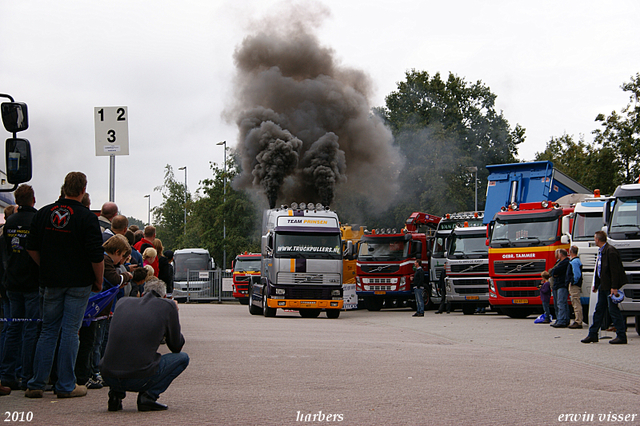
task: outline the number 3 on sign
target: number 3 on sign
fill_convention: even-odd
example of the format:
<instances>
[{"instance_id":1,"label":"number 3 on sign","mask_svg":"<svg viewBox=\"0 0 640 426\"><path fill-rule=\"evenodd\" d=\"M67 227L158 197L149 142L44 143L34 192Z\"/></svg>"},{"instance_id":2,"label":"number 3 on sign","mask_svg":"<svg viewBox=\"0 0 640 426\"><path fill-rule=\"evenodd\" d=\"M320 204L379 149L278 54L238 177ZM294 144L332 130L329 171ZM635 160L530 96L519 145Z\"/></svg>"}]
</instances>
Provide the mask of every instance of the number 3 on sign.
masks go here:
<instances>
[{"instance_id":1,"label":"number 3 on sign","mask_svg":"<svg viewBox=\"0 0 640 426\"><path fill-rule=\"evenodd\" d=\"M129 155L128 138L128 111L126 106L121 107L94 107L94 114L95 133L96 153L97 156L121 155Z\"/></svg>"}]
</instances>

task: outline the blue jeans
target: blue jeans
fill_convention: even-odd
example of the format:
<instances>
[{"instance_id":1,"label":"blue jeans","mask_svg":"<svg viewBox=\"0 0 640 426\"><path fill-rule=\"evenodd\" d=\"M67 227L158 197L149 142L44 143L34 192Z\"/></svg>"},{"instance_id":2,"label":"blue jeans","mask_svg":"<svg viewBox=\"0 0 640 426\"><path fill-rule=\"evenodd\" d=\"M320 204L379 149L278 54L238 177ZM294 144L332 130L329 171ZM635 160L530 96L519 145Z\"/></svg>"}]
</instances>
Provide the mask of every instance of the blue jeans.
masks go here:
<instances>
[{"instance_id":1,"label":"blue jeans","mask_svg":"<svg viewBox=\"0 0 640 426\"><path fill-rule=\"evenodd\" d=\"M189 363L189 357L185 352L171 353L162 355L158 368L155 374L147 378L125 379L119 379L107 375L103 375L103 380L110 388L110 393L113 392L117 397L124 398L125 391L144 393L146 392L152 399L157 400L160 394L164 392L168 388L172 381L186 369Z\"/></svg>"},{"instance_id":2,"label":"blue jeans","mask_svg":"<svg viewBox=\"0 0 640 426\"><path fill-rule=\"evenodd\" d=\"M552 320L551 319L550 304L549 302L544 302L543 300L542 304L545 316L545 320L548 321Z\"/></svg>"},{"instance_id":3,"label":"blue jeans","mask_svg":"<svg viewBox=\"0 0 640 426\"><path fill-rule=\"evenodd\" d=\"M556 314L556 323L564 325L569 325L570 319L569 315L568 302L568 289L564 287L561 287L553 290L555 312Z\"/></svg>"},{"instance_id":4,"label":"blue jeans","mask_svg":"<svg viewBox=\"0 0 640 426\"><path fill-rule=\"evenodd\" d=\"M57 373L58 379L54 389L59 392L71 392L75 388L76 380L74 372L79 342L78 333L81 326L90 293L91 286L81 287L62 288L46 287L44 294L42 331L37 343L34 362L34 376L28 383L28 388L43 390L48 380L52 367L59 335L60 337L57 364Z\"/></svg>"},{"instance_id":5,"label":"blue jeans","mask_svg":"<svg viewBox=\"0 0 640 426\"><path fill-rule=\"evenodd\" d=\"M626 333L626 324L623 316L617 304L613 303L609 296L611 294L600 291L598 293L598 298L595 310L593 316L593 321L589 328L589 336L598 337L599 331L606 313L607 305L614 326L616 329L616 333L617 337L623 340L627 340Z\"/></svg>"},{"instance_id":6,"label":"blue jeans","mask_svg":"<svg viewBox=\"0 0 640 426\"><path fill-rule=\"evenodd\" d=\"M3 383L17 383L20 378L26 383L33 375L33 362L37 338L38 320L40 316L40 297L38 291L25 293L21 292L7 291L11 307L11 317L15 319L29 319L35 321L13 322L7 323L9 326L7 332L3 355L1 360L2 364L0 379ZM19 366L21 366L20 373L16 374Z\"/></svg>"},{"instance_id":7,"label":"blue jeans","mask_svg":"<svg viewBox=\"0 0 640 426\"><path fill-rule=\"evenodd\" d=\"M4 343L6 339L6 336L10 322L1 322L2 328L0 332L0 360L4 351ZM2 309L2 319L11 319L10 308L10 304L8 298L0 298L0 306ZM0 377L4 372L1 362L0 364Z\"/></svg>"},{"instance_id":8,"label":"blue jeans","mask_svg":"<svg viewBox=\"0 0 640 426\"><path fill-rule=\"evenodd\" d=\"M415 287L414 289L414 293L416 301L417 313L420 314L424 314L424 302L423 293L424 289L422 288Z\"/></svg>"}]
</instances>

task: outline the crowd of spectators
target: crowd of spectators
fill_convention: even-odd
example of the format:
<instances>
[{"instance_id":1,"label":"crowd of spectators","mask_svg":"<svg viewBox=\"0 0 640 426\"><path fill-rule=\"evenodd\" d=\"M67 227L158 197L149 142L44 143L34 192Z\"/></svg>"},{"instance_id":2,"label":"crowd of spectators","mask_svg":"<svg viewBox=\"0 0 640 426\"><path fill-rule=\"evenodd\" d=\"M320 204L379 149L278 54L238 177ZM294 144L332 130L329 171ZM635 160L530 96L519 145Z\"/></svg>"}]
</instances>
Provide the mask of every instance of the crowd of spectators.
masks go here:
<instances>
[{"instance_id":1,"label":"crowd of spectators","mask_svg":"<svg viewBox=\"0 0 640 426\"><path fill-rule=\"evenodd\" d=\"M98 215L91 211L86 176L80 172L71 172L66 176L59 200L36 210L34 189L28 184L20 185L13 194L17 205L4 208L5 223L0 229L0 305L3 319L0 340L0 395L7 395L14 391L24 391L27 398L43 398L45 391L52 391L60 398L80 397L87 394L87 389L99 389L105 386L101 365L107 348L130 354L127 366L123 369L119 357L108 359L110 388L108 409L113 412L121 409L125 391L139 392L137 403L139 411L163 410L168 407L155 401L177 374L168 379L162 370L164 364L156 350L164 340L176 357L170 359L183 370L188 364L188 355L179 352L184 344L177 316L177 303L165 298L172 293L173 281L172 250L166 250L150 225L141 230L118 212L118 206L112 202L104 203ZM132 316L132 311L158 316L147 326L126 327L118 318ZM120 347L123 342L145 341L145 347ZM131 364L134 359L150 360L141 371ZM167 322L171 324L169 335L155 325ZM119 325L117 330L110 330L113 319ZM134 383L125 381L132 378L139 379Z\"/></svg>"}]
</instances>

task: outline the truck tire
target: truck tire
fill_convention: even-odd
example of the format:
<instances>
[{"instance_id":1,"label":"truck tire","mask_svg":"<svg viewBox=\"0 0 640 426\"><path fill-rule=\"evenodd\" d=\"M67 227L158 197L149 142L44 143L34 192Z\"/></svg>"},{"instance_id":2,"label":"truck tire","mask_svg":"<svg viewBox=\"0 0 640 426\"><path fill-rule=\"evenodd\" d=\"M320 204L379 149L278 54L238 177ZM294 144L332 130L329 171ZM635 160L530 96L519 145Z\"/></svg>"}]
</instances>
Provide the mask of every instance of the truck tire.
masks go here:
<instances>
[{"instance_id":1,"label":"truck tire","mask_svg":"<svg viewBox=\"0 0 640 426\"><path fill-rule=\"evenodd\" d=\"M503 307L502 312L506 315L511 318L518 319L522 319L526 318L534 312L532 311L534 310L525 308L521 309L515 308L507 308Z\"/></svg>"},{"instance_id":2,"label":"truck tire","mask_svg":"<svg viewBox=\"0 0 640 426\"><path fill-rule=\"evenodd\" d=\"M326 312L327 318L333 319L337 319L338 318L340 314L340 310L338 309L327 309Z\"/></svg>"},{"instance_id":3,"label":"truck tire","mask_svg":"<svg viewBox=\"0 0 640 426\"><path fill-rule=\"evenodd\" d=\"M462 306L462 311L464 315L472 315L475 313L476 307L474 303L463 303Z\"/></svg>"},{"instance_id":4,"label":"truck tire","mask_svg":"<svg viewBox=\"0 0 640 426\"><path fill-rule=\"evenodd\" d=\"M253 287L251 284L249 287L249 298L248 296L249 304L249 311L251 315L261 315L263 314L263 310L259 307L253 304L253 298L252 293Z\"/></svg>"},{"instance_id":5,"label":"truck tire","mask_svg":"<svg viewBox=\"0 0 640 426\"><path fill-rule=\"evenodd\" d=\"M272 308L267 305L267 298L266 294L264 295L263 296L263 305L262 303L263 311L263 315L266 317L275 317L277 309L276 308Z\"/></svg>"},{"instance_id":6,"label":"truck tire","mask_svg":"<svg viewBox=\"0 0 640 426\"><path fill-rule=\"evenodd\" d=\"M372 311L380 311L382 308L384 299L383 299L379 297L368 297L366 298L365 299L365 304L367 308L367 310Z\"/></svg>"},{"instance_id":7,"label":"truck tire","mask_svg":"<svg viewBox=\"0 0 640 426\"><path fill-rule=\"evenodd\" d=\"M320 309L300 309L299 312L302 318L317 318L321 312Z\"/></svg>"},{"instance_id":8,"label":"truck tire","mask_svg":"<svg viewBox=\"0 0 640 426\"><path fill-rule=\"evenodd\" d=\"M249 299L244 297L243 298L239 298L237 299L241 305L248 305L249 303Z\"/></svg>"}]
</instances>

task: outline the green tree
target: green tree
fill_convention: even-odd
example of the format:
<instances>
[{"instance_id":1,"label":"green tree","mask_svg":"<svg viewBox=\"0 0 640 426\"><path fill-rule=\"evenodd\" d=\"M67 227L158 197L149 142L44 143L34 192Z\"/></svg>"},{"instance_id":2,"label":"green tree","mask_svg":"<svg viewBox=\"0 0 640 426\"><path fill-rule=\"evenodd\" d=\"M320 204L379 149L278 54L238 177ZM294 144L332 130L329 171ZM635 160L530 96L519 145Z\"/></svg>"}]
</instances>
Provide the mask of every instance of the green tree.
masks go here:
<instances>
[{"instance_id":1,"label":"green tree","mask_svg":"<svg viewBox=\"0 0 640 426\"><path fill-rule=\"evenodd\" d=\"M616 163L619 167L622 175L622 183L631 183L637 180L640 173L640 106L639 102L640 92L640 72L631 77L631 81L622 85L622 90L629 93L630 101L618 114L615 110L608 116L599 113L595 120L601 123L603 128L595 130L595 142L599 144L604 148L608 148L612 150Z\"/></svg>"},{"instance_id":2,"label":"green tree","mask_svg":"<svg viewBox=\"0 0 640 426\"><path fill-rule=\"evenodd\" d=\"M135 225L139 227L139 229L144 229L144 228L146 224L145 222L139 219L132 217L127 217L129 226Z\"/></svg>"},{"instance_id":3,"label":"green tree","mask_svg":"<svg viewBox=\"0 0 640 426\"><path fill-rule=\"evenodd\" d=\"M192 242L197 241L197 247L207 248L215 260L217 265L228 269L232 261L239 252L250 251L255 252L260 250L259 240L261 216L245 192L234 190L230 183L238 173L236 160L232 155L227 162L226 189L226 196L224 192L224 170L212 162L211 167L214 177L201 181L203 195L194 203L191 221L188 228L187 237ZM227 264L223 266L223 255L225 247ZM223 228L226 224L226 240L223 239Z\"/></svg>"},{"instance_id":4,"label":"green tree","mask_svg":"<svg viewBox=\"0 0 640 426\"><path fill-rule=\"evenodd\" d=\"M161 239L165 248L171 249L184 248L186 243L184 233L185 225L184 221L185 197L185 185L176 181L172 167L169 165L165 165L165 177L163 185L153 189L162 194L163 202L158 206L153 208L152 212L156 229L156 236ZM187 191L186 197L187 217L187 225L189 222L189 212L192 203L191 196Z\"/></svg>"},{"instance_id":5,"label":"green tree","mask_svg":"<svg viewBox=\"0 0 640 426\"><path fill-rule=\"evenodd\" d=\"M382 115L394 134L395 141L406 157L406 163L401 172L404 197L396 205L386 217L378 221L383 226L398 226L414 211L423 211L435 214L474 209L474 174L469 172L468 167L477 167L479 208L484 205L484 195L486 191L487 164L516 162L518 145L525 140L525 129L518 125L512 129L503 114L495 109L496 96L480 81L470 83L451 73L446 81L437 73L431 77L427 72L412 70L407 72L405 81L399 82L397 90L386 97L386 107L376 109Z\"/></svg>"}]
</instances>

